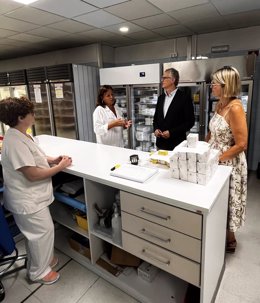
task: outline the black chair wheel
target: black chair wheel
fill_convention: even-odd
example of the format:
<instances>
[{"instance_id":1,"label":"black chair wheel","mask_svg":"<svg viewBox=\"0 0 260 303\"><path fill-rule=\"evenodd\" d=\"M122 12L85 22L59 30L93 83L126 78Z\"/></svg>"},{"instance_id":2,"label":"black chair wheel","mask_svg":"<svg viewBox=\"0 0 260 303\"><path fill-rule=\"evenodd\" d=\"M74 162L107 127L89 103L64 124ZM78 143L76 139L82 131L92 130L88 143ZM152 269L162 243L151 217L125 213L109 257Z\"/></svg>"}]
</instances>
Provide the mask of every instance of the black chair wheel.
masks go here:
<instances>
[{"instance_id":1,"label":"black chair wheel","mask_svg":"<svg viewBox=\"0 0 260 303\"><path fill-rule=\"evenodd\" d=\"M0 282L0 301L1 303L4 299L5 297L5 292L3 284Z\"/></svg>"}]
</instances>

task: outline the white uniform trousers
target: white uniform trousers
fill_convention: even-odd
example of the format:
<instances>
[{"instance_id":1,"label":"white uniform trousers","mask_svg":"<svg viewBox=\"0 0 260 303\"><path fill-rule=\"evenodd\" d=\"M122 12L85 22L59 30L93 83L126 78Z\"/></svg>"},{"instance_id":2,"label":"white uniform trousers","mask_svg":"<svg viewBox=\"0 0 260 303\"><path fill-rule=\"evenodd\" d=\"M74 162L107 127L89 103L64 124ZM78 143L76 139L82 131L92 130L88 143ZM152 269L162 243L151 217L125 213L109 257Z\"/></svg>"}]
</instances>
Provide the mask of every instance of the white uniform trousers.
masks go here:
<instances>
[{"instance_id":1,"label":"white uniform trousers","mask_svg":"<svg viewBox=\"0 0 260 303\"><path fill-rule=\"evenodd\" d=\"M47 275L52 269L49 265L53 259L54 243L54 226L52 218L48 207L47 207L37 212L32 214L13 214L15 221L21 232L25 236L26 240L26 248L28 257L27 270L28 276L32 281L36 280L41 279Z\"/></svg>"}]
</instances>

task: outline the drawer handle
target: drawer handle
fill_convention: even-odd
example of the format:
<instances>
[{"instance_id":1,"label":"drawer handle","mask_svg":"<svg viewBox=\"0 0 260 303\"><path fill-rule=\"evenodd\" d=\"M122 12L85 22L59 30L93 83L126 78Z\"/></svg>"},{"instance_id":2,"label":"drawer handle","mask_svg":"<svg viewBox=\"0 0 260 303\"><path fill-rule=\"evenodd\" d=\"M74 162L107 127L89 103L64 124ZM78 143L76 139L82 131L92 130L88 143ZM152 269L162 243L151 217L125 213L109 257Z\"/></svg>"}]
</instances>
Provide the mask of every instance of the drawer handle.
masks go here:
<instances>
[{"instance_id":1,"label":"drawer handle","mask_svg":"<svg viewBox=\"0 0 260 303\"><path fill-rule=\"evenodd\" d=\"M149 252L145 249L143 249L142 252L143 255L157 262L159 262L165 265L169 266L170 264L170 260L161 260L157 257L159 256L153 256L155 255Z\"/></svg>"},{"instance_id":2,"label":"drawer handle","mask_svg":"<svg viewBox=\"0 0 260 303\"><path fill-rule=\"evenodd\" d=\"M170 238L166 239L162 238L159 236L149 231L147 231L144 227L141 231L141 233L145 234L146 235L156 239L162 242L167 243L171 242L171 239Z\"/></svg>"},{"instance_id":3,"label":"drawer handle","mask_svg":"<svg viewBox=\"0 0 260 303\"><path fill-rule=\"evenodd\" d=\"M167 215L163 215L161 214L148 209L145 209L145 207L141 207L140 210L142 212L149 215L156 217L160 219L162 219L166 221L171 219L171 217Z\"/></svg>"}]
</instances>

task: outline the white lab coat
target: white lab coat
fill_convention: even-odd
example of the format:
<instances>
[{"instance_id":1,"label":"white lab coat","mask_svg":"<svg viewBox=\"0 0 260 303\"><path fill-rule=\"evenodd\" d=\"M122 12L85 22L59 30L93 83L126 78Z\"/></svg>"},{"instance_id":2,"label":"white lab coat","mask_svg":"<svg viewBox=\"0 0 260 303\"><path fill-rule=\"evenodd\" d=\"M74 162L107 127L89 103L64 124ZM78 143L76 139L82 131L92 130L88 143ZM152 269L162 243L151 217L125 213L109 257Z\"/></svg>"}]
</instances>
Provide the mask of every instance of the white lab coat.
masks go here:
<instances>
[{"instance_id":1,"label":"white lab coat","mask_svg":"<svg viewBox=\"0 0 260 303\"><path fill-rule=\"evenodd\" d=\"M43 278L52 270L49 265L53 258L54 242L54 225L48 207L52 202L54 198L51 178L38 181L30 181L17 169L27 166L35 166L43 168L49 168L46 156L37 143L32 140L14 128L9 128L4 138L2 154L1 157L3 169L4 183L4 206L13 213L15 221L21 232L25 237L28 260L27 267L27 275L32 280L38 280Z\"/></svg>"},{"instance_id":2,"label":"white lab coat","mask_svg":"<svg viewBox=\"0 0 260 303\"><path fill-rule=\"evenodd\" d=\"M4 204L7 209L13 213L22 214L29 214L34 213L50 205L54 199L51 178L38 181L30 181L17 169L27 166L35 166L43 168L49 168L45 153L41 149L38 144L14 128L9 128L4 138L2 154L2 164L4 175L5 190L4 191Z\"/></svg>"},{"instance_id":3,"label":"white lab coat","mask_svg":"<svg viewBox=\"0 0 260 303\"><path fill-rule=\"evenodd\" d=\"M108 106L104 107L100 106L96 107L96 108L93 114L93 125L96 136L97 143L108 145L116 146L120 147L124 147L123 136L123 127L119 126L118 127L114 127L108 130L108 124L114 120L119 118L123 118L123 115L120 109L117 105L115 105L116 117L115 115L109 108Z\"/></svg>"}]
</instances>

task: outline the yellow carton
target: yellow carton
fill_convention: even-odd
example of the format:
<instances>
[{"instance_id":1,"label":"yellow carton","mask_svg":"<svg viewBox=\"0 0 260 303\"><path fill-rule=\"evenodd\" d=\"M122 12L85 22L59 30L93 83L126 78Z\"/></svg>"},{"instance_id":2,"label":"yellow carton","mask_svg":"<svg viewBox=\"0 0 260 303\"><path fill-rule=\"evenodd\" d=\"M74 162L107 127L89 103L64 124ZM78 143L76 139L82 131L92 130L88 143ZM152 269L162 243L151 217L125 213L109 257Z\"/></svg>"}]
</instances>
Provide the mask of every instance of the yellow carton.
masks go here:
<instances>
[{"instance_id":1,"label":"yellow carton","mask_svg":"<svg viewBox=\"0 0 260 303\"><path fill-rule=\"evenodd\" d=\"M75 214L76 218L77 224L83 229L87 231L88 231L88 222L86 216L87 215L83 215L79 213L77 213Z\"/></svg>"},{"instance_id":2,"label":"yellow carton","mask_svg":"<svg viewBox=\"0 0 260 303\"><path fill-rule=\"evenodd\" d=\"M159 150L158 153L158 155L167 156L168 155L168 151L166 150Z\"/></svg>"}]
</instances>

